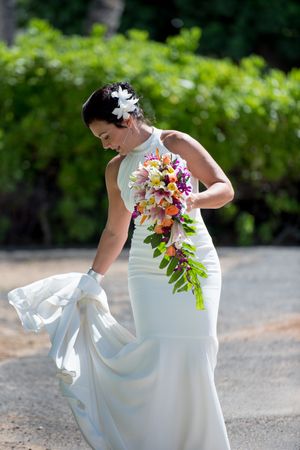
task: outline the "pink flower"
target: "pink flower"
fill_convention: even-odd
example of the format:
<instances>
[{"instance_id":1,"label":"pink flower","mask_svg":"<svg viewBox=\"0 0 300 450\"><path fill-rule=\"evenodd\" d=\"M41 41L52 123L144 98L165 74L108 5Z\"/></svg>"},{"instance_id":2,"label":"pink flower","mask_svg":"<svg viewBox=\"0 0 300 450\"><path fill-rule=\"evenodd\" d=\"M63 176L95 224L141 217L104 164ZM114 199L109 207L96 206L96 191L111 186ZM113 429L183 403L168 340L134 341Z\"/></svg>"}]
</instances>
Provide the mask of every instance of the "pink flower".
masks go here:
<instances>
[{"instance_id":1,"label":"pink flower","mask_svg":"<svg viewBox=\"0 0 300 450\"><path fill-rule=\"evenodd\" d=\"M134 192L134 196L135 200L137 203L145 199L146 195L146 189L139 189Z\"/></svg>"},{"instance_id":2,"label":"pink flower","mask_svg":"<svg viewBox=\"0 0 300 450\"><path fill-rule=\"evenodd\" d=\"M143 183L148 180L149 173L148 172L145 168L141 166L137 172L136 173L137 180L136 181L138 184Z\"/></svg>"},{"instance_id":3,"label":"pink flower","mask_svg":"<svg viewBox=\"0 0 300 450\"><path fill-rule=\"evenodd\" d=\"M160 223L165 217L165 210L163 208L157 207L155 207L150 210L150 216L152 220L158 220Z\"/></svg>"},{"instance_id":4,"label":"pink flower","mask_svg":"<svg viewBox=\"0 0 300 450\"><path fill-rule=\"evenodd\" d=\"M172 197L170 193L163 190L164 189L158 189L160 190L155 190L154 194L156 203L160 203L161 200L165 200L169 202L170 203L172 203Z\"/></svg>"},{"instance_id":5,"label":"pink flower","mask_svg":"<svg viewBox=\"0 0 300 450\"><path fill-rule=\"evenodd\" d=\"M185 232L181 223L176 221L175 220L171 228L171 233L170 238L167 244L167 246L169 246L175 243L179 243L186 242L191 243L190 239L186 236Z\"/></svg>"}]
</instances>

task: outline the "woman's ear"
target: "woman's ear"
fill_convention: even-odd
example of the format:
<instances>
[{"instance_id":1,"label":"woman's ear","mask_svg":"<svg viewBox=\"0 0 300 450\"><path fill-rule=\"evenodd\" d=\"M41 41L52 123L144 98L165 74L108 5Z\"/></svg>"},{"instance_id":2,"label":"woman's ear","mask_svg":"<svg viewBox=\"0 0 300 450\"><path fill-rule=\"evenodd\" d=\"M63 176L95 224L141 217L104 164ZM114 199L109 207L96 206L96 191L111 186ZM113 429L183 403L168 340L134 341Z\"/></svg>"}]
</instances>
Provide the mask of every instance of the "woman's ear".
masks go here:
<instances>
[{"instance_id":1,"label":"woman's ear","mask_svg":"<svg viewBox=\"0 0 300 450\"><path fill-rule=\"evenodd\" d=\"M126 125L126 127L131 128L133 123L133 119L131 115L130 116L129 118L124 120L124 125Z\"/></svg>"}]
</instances>

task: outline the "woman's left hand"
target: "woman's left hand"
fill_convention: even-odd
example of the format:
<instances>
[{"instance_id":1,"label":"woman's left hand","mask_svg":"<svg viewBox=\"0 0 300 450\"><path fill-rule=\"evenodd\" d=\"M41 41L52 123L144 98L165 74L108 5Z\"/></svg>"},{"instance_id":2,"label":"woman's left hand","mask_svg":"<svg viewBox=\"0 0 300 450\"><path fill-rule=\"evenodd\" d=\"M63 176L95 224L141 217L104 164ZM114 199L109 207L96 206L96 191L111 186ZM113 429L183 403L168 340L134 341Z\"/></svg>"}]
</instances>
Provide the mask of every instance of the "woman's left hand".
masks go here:
<instances>
[{"instance_id":1,"label":"woman's left hand","mask_svg":"<svg viewBox=\"0 0 300 450\"><path fill-rule=\"evenodd\" d=\"M191 193L193 194L190 194L186 201L187 208L186 211L188 213L193 209L194 209L199 207L198 202L198 196L199 195Z\"/></svg>"}]
</instances>

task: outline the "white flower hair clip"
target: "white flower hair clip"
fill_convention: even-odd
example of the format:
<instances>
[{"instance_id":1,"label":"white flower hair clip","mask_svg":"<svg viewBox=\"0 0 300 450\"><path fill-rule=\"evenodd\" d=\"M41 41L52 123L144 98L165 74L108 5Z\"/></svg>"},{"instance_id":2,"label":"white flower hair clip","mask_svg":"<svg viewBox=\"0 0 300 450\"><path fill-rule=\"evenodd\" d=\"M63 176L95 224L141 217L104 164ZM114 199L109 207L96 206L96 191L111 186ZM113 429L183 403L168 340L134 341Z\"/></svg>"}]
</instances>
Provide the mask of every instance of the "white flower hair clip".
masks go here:
<instances>
[{"instance_id":1,"label":"white flower hair clip","mask_svg":"<svg viewBox=\"0 0 300 450\"><path fill-rule=\"evenodd\" d=\"M114 91L111 93L111 97L118 98L118 108L115 108L112 112L112 114L116 115L119 120L122 116L124 120L130 117L129 113L135 111L137 108L136 103L137 103L139 99L137 98L131 98L132 94L128 93L127 89L122 90L121 86L120 85L118 91Z\"/></svg>"}]
</instances>

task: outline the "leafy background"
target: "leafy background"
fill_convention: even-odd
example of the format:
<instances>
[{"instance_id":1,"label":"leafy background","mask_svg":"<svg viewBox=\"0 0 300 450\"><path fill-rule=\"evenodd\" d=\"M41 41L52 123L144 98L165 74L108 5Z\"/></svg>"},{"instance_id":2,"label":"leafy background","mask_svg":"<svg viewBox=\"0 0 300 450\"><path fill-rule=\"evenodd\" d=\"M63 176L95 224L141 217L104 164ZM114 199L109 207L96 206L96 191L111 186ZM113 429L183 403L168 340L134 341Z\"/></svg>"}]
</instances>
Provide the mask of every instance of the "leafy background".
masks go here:
<instances>
[{"instance_id":1,"label":"leafy background","mask_svg":"<svg viewBox=\"0 0 300 450\"><path fill-rule=\"evenodd\" d=\"M122 34L133 27L148 31L151 39L163 42L171 35L176 35L181 27L190 28L194 26L201 27L203 34L197 53L218 58L229 57L236 61L252 53L262 56L267 60L269 65L286 70L299 65L300 29L300 3L296 0L243 0L213 0L209 1L189 0L167 0L163 2L156 0L126 0L118 29ZM87 11L93 5L93 0L52 0L45 2L38 0L16 0L17 10L17 20L20 27L25 26L32 17L38 17L46 20L65 34L85 34L87 26L86 19ZM113 3L123 3L121 0Z\"/></svg>"},{"instance_id":2,"label":"leafy background","mask_svg":"<svg viewBox=\"0 0 300 450\"><path fill-rule=\"evenodd\" d=\"M108 39L104 27L96 26L90 36L84 35L83 1L66 2L67 14L53 14L55 1L42 4L36 1L19 0L19 24L24 27L11 47L0 44L0 96L2 120L0 126L0 163L1 193L0 242L7 246L90 245L98 238L105 223L107 203L104 182L104 168L113 153L104 152L82 123L80 115L82 103L93 90L104 83L125 79L131 81L141 97L144 109L155 125L162 128L174 128L188 132L206 147L232 180L236 194L235 201L221 209L202 211L216 244L228 245L273 244L294 244L300 242L299 221L300 204L299 200L300 70L293 67L299 57L295 44L297 40L296 16L291 17L298 7L295 2L288 2L282 10L282 2L270 2L277 5L268 21L258 14L259 18L250 32L254 17L250 10L250 2L226 2L228 10L215 0L191 13L190 1L169 2L175 9L171 18L165 17L170 8L164 8L158 15L158 6L142 2L145 13L133 16L138 9L135 0L127 1L119 32ZM246 56L263 31L267 37L264 51L268 60L256 55ZM42 20L27 21L36 13L63 29L64 34ZM265 10L266 17L271 15L265 3L257 2L257 11ZM147 30L128 29L128 17L132 17L131 23ZM202 29L192 26L194 22L203 23L205 17L209 17ZM222 24L216 25L220 16L228 17ZM289 47L289 52L280 53L285 44ZM175 13L181 18L174 22ZM238 15L240 28L235 24Z\"/></svg>"}]
</instances>

